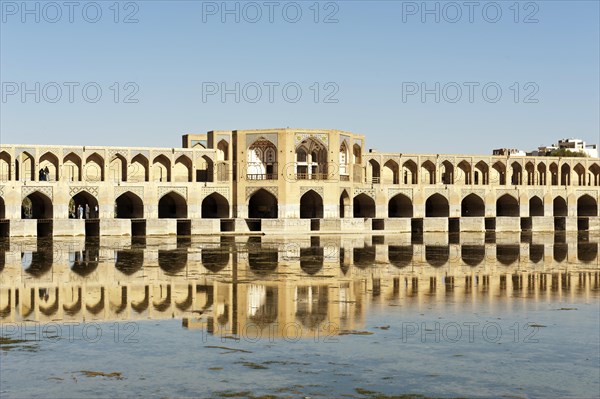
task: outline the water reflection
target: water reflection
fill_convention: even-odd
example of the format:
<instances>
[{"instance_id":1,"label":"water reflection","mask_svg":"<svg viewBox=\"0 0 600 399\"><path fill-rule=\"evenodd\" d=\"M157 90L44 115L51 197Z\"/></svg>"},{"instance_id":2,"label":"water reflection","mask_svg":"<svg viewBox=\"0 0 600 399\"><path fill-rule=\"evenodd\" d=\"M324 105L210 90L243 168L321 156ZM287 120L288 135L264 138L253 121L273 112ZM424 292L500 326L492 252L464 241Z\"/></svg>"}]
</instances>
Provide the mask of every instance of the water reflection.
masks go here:
<instances>
[{"instance_id":1,"label":"water reflection","mask_svg":"<svg viewBox=\"0 0 600 399\"><path fill-rule=\"evenodd\" d=\"M391 300L424 305L432 301L468 302L475 296L488 302L516 295L540 301L551 295L592 297L599 286L598 237L593 235L563 235L523 236L519 237L496 235L498 242L490 243L485 235L461 235L461 242L444 244L438 235L432 241L424 234L423 244L415 244L401 235L396 236L237 237L193 238L182 241L175 238L68 240L29 240L5 242L0 253L3 264L0 273L0 321L103 320L123 320L177 318L184 319L187 327L202 327L213 333L236 334L249 327L282 335L289 322L301 326L302 334L309 334L333 323L340 329L357 329L363 324L369 306Z\"/></svg>"}]
</instances>

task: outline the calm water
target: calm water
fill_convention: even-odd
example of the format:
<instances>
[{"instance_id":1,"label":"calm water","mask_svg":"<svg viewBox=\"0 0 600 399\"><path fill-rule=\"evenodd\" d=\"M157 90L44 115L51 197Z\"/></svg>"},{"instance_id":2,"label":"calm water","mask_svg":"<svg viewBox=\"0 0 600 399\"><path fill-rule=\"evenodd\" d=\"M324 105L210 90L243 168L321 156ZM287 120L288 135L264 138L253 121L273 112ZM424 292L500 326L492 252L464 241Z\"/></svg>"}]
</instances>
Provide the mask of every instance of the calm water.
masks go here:
<instances>
[{"instance_id":1,"label":"calm water","mask_svg":"<svg viewBox=\"0 0 600 399\"><path fill-rule=\"evenodd\" d=\"M13 240L0 242L0 396L5 397L265 397L314 398L335 397L380 398L411 394L433 397L582 397L598 397L600 390L600 272L597 235L426 235L419 237L402 236L220 237L121 239Z\"/></svg>"}]
</instances>

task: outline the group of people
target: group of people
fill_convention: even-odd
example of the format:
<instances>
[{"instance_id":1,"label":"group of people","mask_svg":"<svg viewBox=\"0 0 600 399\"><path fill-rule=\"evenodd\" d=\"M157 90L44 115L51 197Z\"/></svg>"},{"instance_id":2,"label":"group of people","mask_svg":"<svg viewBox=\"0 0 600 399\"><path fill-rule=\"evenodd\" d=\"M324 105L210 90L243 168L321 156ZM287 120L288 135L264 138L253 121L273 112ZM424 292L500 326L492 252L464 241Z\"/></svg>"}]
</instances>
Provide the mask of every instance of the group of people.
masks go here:
<instances>
[{"instance_id":1,"label":"group of people","mask_svg":"<svg viewBox=\"0 0 600 399\"><path fill-rule=\"evenodd\" d=\"M46 167L39 170L39 181L49 181L49 177L50 173L49 169L46 165Z\"/></svg>"},{"instance_id":2,"label":"group of people","mask_svg":"<svg viewBox=\"0 0 600 399\"><path fill-rule=\"evenodd\" d=\"M75 215L71 215L79 219L88 219L93 216L94 217L98 217L98 207L96 204L94 207L94 213L92 216L90 206L86 202L85 206L84 206L80 204L76 207L75 211Z\"/></svg>"}]
</instances>

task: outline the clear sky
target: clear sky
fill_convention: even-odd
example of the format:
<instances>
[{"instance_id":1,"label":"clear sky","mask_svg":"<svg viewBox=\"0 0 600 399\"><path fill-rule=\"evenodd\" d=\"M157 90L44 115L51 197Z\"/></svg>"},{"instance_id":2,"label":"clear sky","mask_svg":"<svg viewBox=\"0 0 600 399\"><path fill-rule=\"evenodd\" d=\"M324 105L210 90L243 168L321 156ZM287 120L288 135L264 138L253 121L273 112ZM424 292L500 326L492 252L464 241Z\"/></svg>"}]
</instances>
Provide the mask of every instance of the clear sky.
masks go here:
<instances>
[{"instance_id":1,"label":"clear sky","mask_svg":"<svg viewBox=\"0 0 600 399\"><path fill-rule=\"evenodd\" d=\"M341 1L333 2L298 1L216 2L189 1L77 2L1 1L1 92L0 143L137 146L181 146L180 134L222 130L284 127L333 128L366 134L367 146L381 151L443 153L491 153L491 149L505 147L529 150L565 137L577 137L592 143L600 143L599 110L599 26L599 1L472 2Z\"/></svg>"}]
</instances>

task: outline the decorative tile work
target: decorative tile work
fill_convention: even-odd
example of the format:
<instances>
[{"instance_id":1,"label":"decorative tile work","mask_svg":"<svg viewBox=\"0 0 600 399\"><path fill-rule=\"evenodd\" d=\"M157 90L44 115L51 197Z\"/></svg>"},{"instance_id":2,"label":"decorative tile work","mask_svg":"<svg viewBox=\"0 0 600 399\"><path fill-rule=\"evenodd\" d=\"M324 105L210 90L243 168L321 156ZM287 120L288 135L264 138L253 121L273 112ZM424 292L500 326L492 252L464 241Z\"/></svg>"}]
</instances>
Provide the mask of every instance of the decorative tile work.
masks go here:
<instances>
[{"instance_id":1,"label":"decorative tile work","mask_svg":"<svg viewBox=\"0 0 600 399\"><path fill-rule=\"evenodd\" d=\"M246 135L246 149L247 149L256 141L260 139L264 139L270 141L276 147L278 147L278 137L277 133L270 133L264 134L258 133L256 134L250 134Z\"/></svg>"},{"instance_id":2,"label":"decorative tile work","mask_svg":"<svg viewBox=\"0 0 600 399\"><path fill-rule=\"evenodd\" d=\"M98 193L99 187L97 186L72 186L70 187L69 188L69 195L72 197L78 193L82 191L85 191L92 195L96 197L98 197Z\"/></svg>"},{"instance_id":3,"label":"decorative tile work","mask_svg":"<svg viewBox=\"0 0 600 399\"><path fill-rule=\"evenodd\" d=\"M201 192L202 199L214 193L218 193L224 197L229 201L230 200L229 195L229 187L202 187Z\"/></svg>"},{"instance_id":4,"label":"decorative tile work","mask_svg":"<svg viewBox=\"0 0 600 399\"><path fill-rule=\"evenodd\" d=\"M261 189L263 189L271 193L276 197L278 196L278 187L274 186L267 186L263 187L246 187L246 200L247 200L257 191Z\"/></svg>"},{"instance_id":5,"label":"decorative tile work","mask_svg":"<svg viewBox=\"0 0 600 399\"><path fill-rule=\"evenodd\" d=\"M395 196L395 195L402 194L406 196L412 200L413 196L413 189L411 188L389 188L388 191L388 198L391 198Z\"/></svg>"},{"instance_id":6,"label":"decorative tile work","mask_svg":"<svg viewBox=\"0 0 600 399\"><path fill-rule=\"evenodd\" d=\"M188 199L187 192L187 187L165 186L159 186L158 189L158 198L162 198L165 195L170 192L174 192L180 194L183 198Z\"/></svg>"},{"instance_id":7,"label":"decorative tile work","mask_svg":"<svg viewBox=\"0 0 600 399\"><path fill-rule=\"evenodd\" d=\"M323 197L324 193L323 192L323 187L309 186L303 186L305 187L300 187L300 196L304 195L307 192L311 190L315 191L317 193Z\"/></svg>"},{"instance_id":8,"label":"decorative tile work","mask_svg":"<svg viewBox=\"0 0 600 399\"><path fill-rule=\"evenodd\" d=\"M353 196L356 196L363 193L375 199L375 189L367 188L355 188L354 191Z\"/></svg>"},{"instance_id":9,"label":"decorative tile work","mask_svg":"<svg viewBox=\"0 0 600 399\"><path fill-rule=\"evenodd\" d=\"M294 138L295 142L295 146L297 146L304 140L308 138L312 138L316 139L322 143L328 148L329 146L329 138L328 134L324 133L308 133L296 132Z\"/></svg>"},{"instance_id":10,"label":"decorative tile work","mask_svg":"<svg viewBox=\"0 0 600 399\"><path fill-rule=\"evenodd\" d=\"M143 199L144 197L144 187L142 186L115 186L114 189L114 193L115 199L117 198L124 193L129 191L130 192L134 194Z\"/></svg>"},{"instance_id":11,"label":"decorative tile work","mask_svg":"<svg viewBox=\"0 0 600 399\"><path fill-rule=\"evenodd\" d=\"M45 195L52 200L53 200L53 187L49 186L26 186L22 187L22 193L21 198L23 199L32 193L37 191Z\"/></svg>"}]
</instances>

